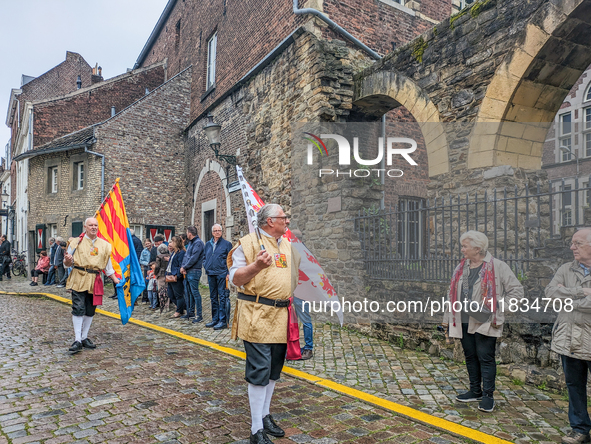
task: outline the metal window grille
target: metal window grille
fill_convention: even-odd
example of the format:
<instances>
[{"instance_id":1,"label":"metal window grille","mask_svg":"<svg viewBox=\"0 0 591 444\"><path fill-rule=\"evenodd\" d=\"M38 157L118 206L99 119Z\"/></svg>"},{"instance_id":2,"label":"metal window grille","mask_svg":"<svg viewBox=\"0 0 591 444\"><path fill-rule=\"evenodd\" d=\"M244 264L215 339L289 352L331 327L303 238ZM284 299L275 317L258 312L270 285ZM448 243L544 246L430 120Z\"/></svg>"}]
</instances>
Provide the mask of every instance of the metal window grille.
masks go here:
<instances>
[{"instance_id":1,"label":"metal window grille","mask_svg":"<svg viewBox=\"0 0 591 444\"><path fill-rule=\"evenodd\" d=\"M547 240L560 238L560 229L565 226L580 226L584 224L584 209L589 203L591 178L586 180L584 186L580 186L579 179L575 177L569 185L563 180L543 186L539 182L535 187L522 190L517 188L487 191L479 194L459 195L431 200L401 198L396 207L382 210L368 209L361 211L354 220L355 230L359 236L366 269L370 278L393 280L448 281L462 257L459 237L468 230L480 231L487 235L491 254L509 264L518 276L526 272L531 264L544 259L535 255Z\"/></svg>"}]
</instances>

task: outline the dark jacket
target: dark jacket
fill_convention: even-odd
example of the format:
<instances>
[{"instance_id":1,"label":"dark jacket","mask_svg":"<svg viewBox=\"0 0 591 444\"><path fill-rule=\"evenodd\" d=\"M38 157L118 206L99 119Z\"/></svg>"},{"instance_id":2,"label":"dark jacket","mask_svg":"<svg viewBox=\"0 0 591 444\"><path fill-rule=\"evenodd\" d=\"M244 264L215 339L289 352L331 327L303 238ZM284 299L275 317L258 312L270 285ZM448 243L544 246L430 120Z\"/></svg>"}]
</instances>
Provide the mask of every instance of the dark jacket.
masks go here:
<instances>
[{"instance_id":1,"label":"dark jacket","mask_svg":"<svg viewBox=\"0 0 591 444\"><path fill-rule=\"evenodd\" d=\"M201 270L204 258L204 245L201 239L197 235L193 239L188 241L186 247L186 253L184 259L182 263L182 267L188 272L194 270Z\"/></svg>"},{"instance_id":2,"label":"dark jacket","mask_svg":"<svg viewBox=\"0 0 591 444\"><path fill-rule=\"evenodd\" d=\"M56 252L54 263L53 265L56 266L63 266L64 255L64 251L66 251L60 247L59 246Z\"/></svg>"},{"instance_id":3,"label":"dark jacket","mask_svg":"<svg viewBox=\"0 0 591 444\"><path fill-rule=\"evenodd\" d=\"M53 242L55 243L50 247L49 251L50 265L51 266L52 266L56 265L54 259L55 254L58 247L58 246L57 242Z\"/></svg>"},{"instance_id":4,"label":"dark jacket","mask_svg":"<svg viewBox=\"0 0 591 444\"><path fill-rule=\"evenodd\" d=\"M156 261L157 255L158 257L157 247L155 246L153 246L150 252L150 262L152 262Z\"/></svg>"},{"instance_id":5,"label":"dark jacket","mask_svg":"<svg viewBox=\"0 0 591 444\"><path fill-rule=\"evenodd\" d=\"M227 261L227 256L232 248L232 244L228 241L220 237L214 252L214 243L212 238L205 244L205 261L204 265L205 271L208 276L222 275L224 276L228 274Z\"/></svg>"},{"instance_id":6,"label":"dark jacket","mask_svg":"<svg viewBox=\"0 0 591 444\"><path fill-rule=\"evenodd\" d=\"M171 253L172 260L171 271L170 273L165 273L168 275L172 274L177 276L177 281L182 279L184 277L183 276L180 271L181 267L181 265L186 254L185 250L181 250L174 255L174 257L173 258ZM167 266L168 268L168 263Z\"/></svg>"},{"instance_id":7,"label":"dark jacket","mask_svg":"<svg viewBox=\"0 0 591 444\"><path fill-rule=\"evenodd\" d=\"M137 255L138 261L143 250L143 246L141 240L134 234L133 236L132 234L132 239L134 248Z\"/></svg>"},{"instance_id":8,"label":"dark jacket","mask_svg":"<svg viewBox=\"0 0 591 444\"><path fill-rule=\"evenodd\" d=\"M12 262L11 251L11 246L10 242L7 240L0 245L0 265L5 262L8 263Z\"/></svg>"}]
</instances>

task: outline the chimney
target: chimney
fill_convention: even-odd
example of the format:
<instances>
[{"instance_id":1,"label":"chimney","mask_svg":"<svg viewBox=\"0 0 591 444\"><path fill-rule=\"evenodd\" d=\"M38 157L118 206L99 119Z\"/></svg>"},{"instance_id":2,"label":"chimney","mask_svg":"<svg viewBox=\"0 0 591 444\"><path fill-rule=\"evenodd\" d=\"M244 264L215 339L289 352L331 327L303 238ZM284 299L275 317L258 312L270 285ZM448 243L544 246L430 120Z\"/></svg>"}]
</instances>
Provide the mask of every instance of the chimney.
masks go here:
<instances>
[{"instance_id":1,"label":"chimney","mask_svg":"<svg viewBox=\"0 0 591 444\"><path fill-rule=\"evenodd\" d=\"M97 62L94 68L92 68L91 84L93 85L97 83L101 82L104 80L102 76L102 67L98 66Z\"/></svg>"},{"instance_id":2,"label":"chimney","mask_svg":"<svg viewBox=\"0 0 591 444\"><path fill-rule=\"evenodd\" d=\"M117 107L113 106L111 108L111 117L115 116L116 114L116 108Z\"/></svg>"},{"instance_id":3,"label":"chimney","mask_svg":"<svg viewBox=\"0 0 591 444\"><path fill-rule=\"evenodd\" d=\"M82 76L78 75L76 85L77 83L77 89L81 89L82 85L81 77Z\"/></svg>"}]
</instances>

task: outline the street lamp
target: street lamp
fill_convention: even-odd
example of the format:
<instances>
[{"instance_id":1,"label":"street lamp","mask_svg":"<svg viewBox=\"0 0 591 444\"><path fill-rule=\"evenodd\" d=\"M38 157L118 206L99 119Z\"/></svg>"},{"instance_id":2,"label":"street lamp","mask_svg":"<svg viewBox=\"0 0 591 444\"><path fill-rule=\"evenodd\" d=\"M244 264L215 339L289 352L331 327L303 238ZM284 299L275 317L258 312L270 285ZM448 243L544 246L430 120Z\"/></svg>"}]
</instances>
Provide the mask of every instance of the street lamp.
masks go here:
<instances>
[{"instance_id":1,"label":"street lamp","mask_svg":"<svg viewBox=\"0 0 591 444\"><path fill-rule=\"evenodd\" d=\"M576 176L578 179L579 175L579 158L577 154L569 148L565 146L561 146L560 149L561 150L565 152L569 153L575 157L576 165Z\"/></svg>"},{"instance_id":2,"label":"street lamp","mask_svg":"<svg viewBox=\"0 0 591 444\"><path fill-rule=\"evenodd\" d=\"M213 116L210 112L207 116L208 122L203 128L208 139L210 146L214 152L216 158L224 161L231 165L235 166L237 162L236 161L236 156L219 154L219 149L221 145L220 139L221 125L213 121Z\"/></svg>"}]
</instances>

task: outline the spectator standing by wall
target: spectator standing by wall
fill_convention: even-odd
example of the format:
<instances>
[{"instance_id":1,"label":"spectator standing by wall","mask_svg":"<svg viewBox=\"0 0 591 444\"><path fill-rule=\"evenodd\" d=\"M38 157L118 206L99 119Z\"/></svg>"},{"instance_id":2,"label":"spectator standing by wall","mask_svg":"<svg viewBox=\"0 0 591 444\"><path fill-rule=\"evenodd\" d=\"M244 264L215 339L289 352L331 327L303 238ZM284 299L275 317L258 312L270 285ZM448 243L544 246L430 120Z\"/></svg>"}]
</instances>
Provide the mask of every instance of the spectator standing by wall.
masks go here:
<instances>
[{"instance_id":1,"label":"spectator standing by wall","mask_svg":"<svg viewBox=\"0 0 591 444\"><path fill-rule=\"evenodd\" d=\"M187 251L184 257L182 264L181 272L186 276L187 284L186 282L188 309L187 318L194 316L193 323L197 323L202 322L202 302L199 290L199 283L201 276L204 257L204 245L197 233L197 229L193 226L189 226L186 231L187 239Z\"/></svg>"},{"instance_id":2,"label":"spectator standing by wall","mask_svg":"<svg viewBox=\"0 0 591 444\"><path fill-rule=\"evenodd\" d=\"M226 318L226 278L228 274L227 257L232 248L232 243L222 238L223 230L222 226L218 224L214 224L212 228L212 238L205 244L205 260L204 267L208 278L211 306L212 320L205 326L216 330L226 329L230 320Z\"/></svg>"},{"instance_id":3,"label":"spectator standing by wall","mask_svg":"<svg viewBox=\"0 0 591 444\"><path fill-rule=\"evenodd\" d=\"M178 318L182 317L185 311L184 291L183 280L184 276L181 271L181 267L185 254L185 249L180 237L174 236L171 240L169 246L169 251L172 251L166 272L166 280L168 284L168 293L171 300L175 301L177 308L173 316L173 317Z\"/></svg>"},{"instance_id":4,"label":"spectator standing by wall","mask_svg":"<svg viewBox=\"0 0 591 444\"><path fill-rule=\"evenodd\" d=\"M0 237L0 282L6 273L7 279L11 279L9 265L12 261L11 254L11 245L7 238L5 234Z\"/></svg>"}]
</instances>

